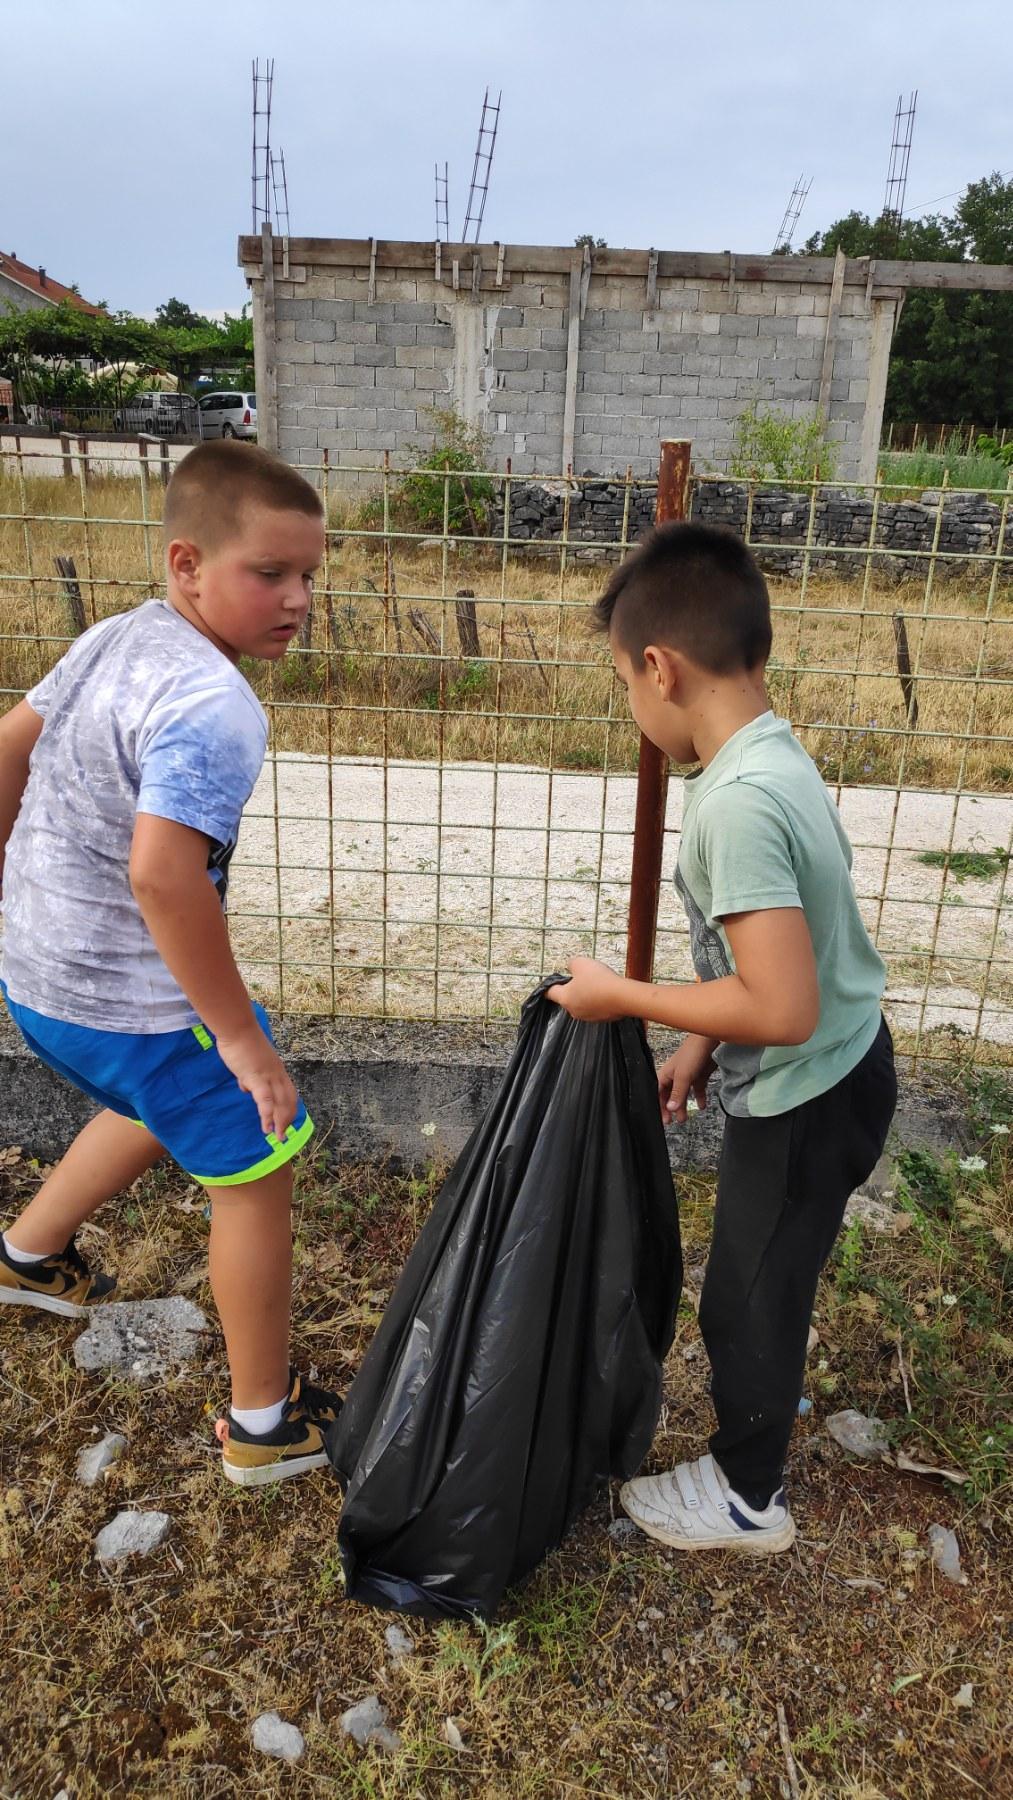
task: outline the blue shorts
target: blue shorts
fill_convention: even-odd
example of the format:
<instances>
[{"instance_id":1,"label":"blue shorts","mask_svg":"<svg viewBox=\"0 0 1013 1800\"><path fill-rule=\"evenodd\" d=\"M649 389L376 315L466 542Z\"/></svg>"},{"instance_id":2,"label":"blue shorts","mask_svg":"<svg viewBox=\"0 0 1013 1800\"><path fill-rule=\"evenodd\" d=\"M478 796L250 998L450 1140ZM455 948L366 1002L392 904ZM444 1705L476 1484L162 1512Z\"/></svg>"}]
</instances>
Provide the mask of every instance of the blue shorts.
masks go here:
<instances>
[{"instance_id":1,"label":"blue shorts","mask_svg":"<svg viewBox=\"0 0 1013 1800\"><path fill-rule=\"evenodd\" d=\"M166 1033L142 1034L100 1030L53 1019L11 1001L0 983L10 1013L27 1045L43 1062L105 1108L146 1127L195 1180L211 1188L237 1185L262 1178L294 1157L311 1137L314 1127L302 1101L283 1141L263 1132L256 1103L242 1089L219 1055L213 1039L202 1025ZM270 1039L270 1026L263 1008L253 1003L259 1023Z\"/></svg>"}]
</instances>

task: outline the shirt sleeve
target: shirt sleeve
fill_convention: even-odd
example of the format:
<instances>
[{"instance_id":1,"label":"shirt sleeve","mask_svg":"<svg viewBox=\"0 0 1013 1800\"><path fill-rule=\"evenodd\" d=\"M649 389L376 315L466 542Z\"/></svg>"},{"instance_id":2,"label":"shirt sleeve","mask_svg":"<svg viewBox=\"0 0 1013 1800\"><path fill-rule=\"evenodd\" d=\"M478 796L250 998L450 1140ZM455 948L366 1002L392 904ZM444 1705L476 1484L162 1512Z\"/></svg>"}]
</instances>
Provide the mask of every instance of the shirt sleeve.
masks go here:
<instances>
[{"instance_id":1,"label":"shirt sleeve","mask_svg":"<svg viewBox=\"0 0 1013 1800\"><path fill-rule=\"evenodd\" d=\"M137 809L198 830L222 846L235 839L241 815L262 766L266 740L265 724L241 690L221 685L158 704L148 715L138 741L140 776Z\"/></svg>"},{"instance_id":2,"label":"shirt sleeve","mask_svg":"<svg viewBox=\"0 0 1013 1800\"><path fill-rule=\"evenodd\" d=\"M715 790L701 801L699 813L699 852L712 894L711 924L733 914L802 906L793 859L791 834L787 819L776 800L751 782L735 781Z\"/></svg>"},{"instance_id":3,"label":"shirt sleeve","mask_svg":"<svg viewBox=\"0 0 1013 1800\"><path fill-rule=\"evenodd\" d=\"M34 712L42 718L46 718L51 704L57 695L63 679L65 656L34 686L25 695L25 699Z\"/></svg>"}]
</instances>

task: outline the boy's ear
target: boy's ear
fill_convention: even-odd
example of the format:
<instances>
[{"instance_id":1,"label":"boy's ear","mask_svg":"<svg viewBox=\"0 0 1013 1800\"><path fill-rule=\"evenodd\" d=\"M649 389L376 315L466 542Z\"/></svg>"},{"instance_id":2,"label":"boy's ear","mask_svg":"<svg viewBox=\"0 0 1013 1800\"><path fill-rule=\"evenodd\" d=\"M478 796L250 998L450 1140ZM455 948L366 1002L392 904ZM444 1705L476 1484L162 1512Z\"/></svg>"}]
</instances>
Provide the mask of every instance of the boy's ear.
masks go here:
<instances>
[{"instance_id":1,"label":"boy's ear","mask_svg":"<svg viewBox=\"0 0 1013 1800\"><path fill-rule=\"evenodd\" d=\"M200 570L201 554L198 546L186 540L173 539L169 544L166 553L168 569L177 585L186 593L191 592L196 582Z\"/></svg>"},{"instance_id":2,"label":"boy's ear","mask_svg":"<svg viewBox=\"0 0 1013 1800\"><path fill-rule=\"evenodd\" d=\"M645 667L657 686L658 697L667 701L674 699L682 684L683 671L682 666L683 660L678 651L662 646L648 645L643 653Z\"/></svg>"}]
</instances>

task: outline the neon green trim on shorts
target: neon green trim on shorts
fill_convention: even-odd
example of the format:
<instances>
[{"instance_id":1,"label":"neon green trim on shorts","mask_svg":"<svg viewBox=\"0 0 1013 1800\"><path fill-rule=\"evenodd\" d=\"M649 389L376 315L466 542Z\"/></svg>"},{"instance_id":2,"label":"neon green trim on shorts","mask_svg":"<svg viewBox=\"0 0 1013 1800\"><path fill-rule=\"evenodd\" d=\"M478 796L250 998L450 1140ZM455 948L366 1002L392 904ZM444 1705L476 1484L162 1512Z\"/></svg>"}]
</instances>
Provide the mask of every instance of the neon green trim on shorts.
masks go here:
<instances>
[{"instance_id":1,"label":"neon green trim on shorts","mask_svg":"<svg viewBox=\"0 0 1013 1800\"><path fill-rule=\"evenodd\" d=\"M208 1050L212 1048L213 1042L212 1038L203 1025L199 1024L191 1028L194 1035L198 1043L203 1050Z\"/></svg>"},{"instance_id":2,"label":"neon green trim on shorts","mask_svg":"<svg viewBox=\"0 0 1013 1800\"><path fill-rule=\"evenodd\" d=\"M211 1187L239 1185L259 1180L291 1160L305 1145L314 1132L314 1124L308 1113L300 1128L290 1127L283 1142L278 1140L272 1134L268 1134L268 1142L274 1146L269 1154L244 1170L225 1176L202 1176L191 1171L192 1178L202 1185Z\"/></svg>"}]
</instances>

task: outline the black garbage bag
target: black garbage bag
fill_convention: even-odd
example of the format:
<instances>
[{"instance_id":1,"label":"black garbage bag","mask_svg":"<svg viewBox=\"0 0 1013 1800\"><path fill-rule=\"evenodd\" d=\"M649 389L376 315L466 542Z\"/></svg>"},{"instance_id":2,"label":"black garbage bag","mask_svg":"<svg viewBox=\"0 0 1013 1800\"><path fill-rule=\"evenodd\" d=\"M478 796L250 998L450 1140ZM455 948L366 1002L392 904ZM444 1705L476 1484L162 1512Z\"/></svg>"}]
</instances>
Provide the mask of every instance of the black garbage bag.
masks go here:
<instances>
[{"instance_id":1,"label":"black garbage bag","mask_svg":"<svg viewBox=\"0 0 1013 1800\"><path fill-rule=\"evenodd\" d=\"M523 1008L517 1044L497 1093L433 1205L328 1440L328 1452L347 1493L338 1533L349 1597L425 1616L493 1615L504 1592L542 1560L610 1476L628 1477L639 1468L652 1439L661 1406L661 1364L671 1343L682 1272L678 1217L650 1052L641 1023L580 1024L543 996L558 975L542 983Z\"/></svg>"}]
</instances>

